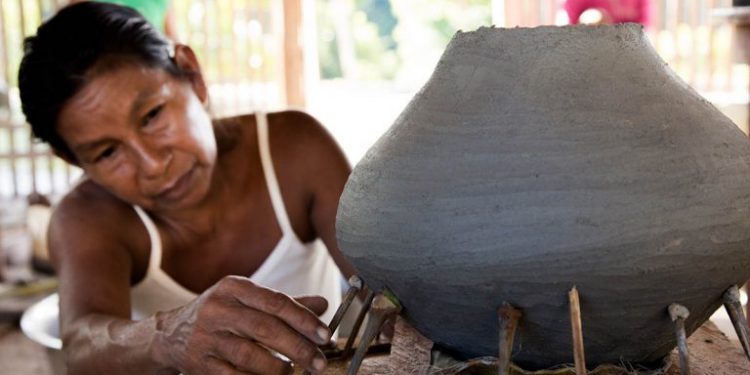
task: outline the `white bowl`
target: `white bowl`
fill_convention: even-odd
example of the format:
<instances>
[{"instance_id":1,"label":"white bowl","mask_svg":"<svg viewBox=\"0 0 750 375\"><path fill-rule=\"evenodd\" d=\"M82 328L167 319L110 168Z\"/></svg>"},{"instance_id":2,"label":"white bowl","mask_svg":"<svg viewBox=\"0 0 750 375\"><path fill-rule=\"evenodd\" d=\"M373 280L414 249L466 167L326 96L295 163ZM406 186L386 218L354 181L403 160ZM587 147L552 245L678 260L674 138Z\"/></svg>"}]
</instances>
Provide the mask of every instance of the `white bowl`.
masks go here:
<instances>
[{"instance_id":1,"label":"white bowl","mask_svg":"<svg viewBox=\"0 0 750 375\"><path fill-rule=\"evenodd\" d=\"M59 315L59 295L55 293L34 304L23 313L20 324L21 328L25 335L34 341L48 348L58 350L62 349L62 342L59 331L59 323L58 319Z\"/></svg>"}]
</instances>

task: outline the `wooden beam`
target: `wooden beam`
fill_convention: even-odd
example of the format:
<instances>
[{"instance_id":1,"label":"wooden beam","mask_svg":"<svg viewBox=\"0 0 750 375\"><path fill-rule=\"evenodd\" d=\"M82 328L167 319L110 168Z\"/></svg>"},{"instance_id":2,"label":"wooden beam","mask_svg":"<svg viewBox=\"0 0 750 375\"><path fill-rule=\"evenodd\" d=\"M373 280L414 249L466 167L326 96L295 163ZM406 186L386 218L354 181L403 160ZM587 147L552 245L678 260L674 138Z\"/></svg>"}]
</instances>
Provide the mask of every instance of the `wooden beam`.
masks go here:
<instances>
[{"instance_id":1,"label":"wooden beam","mask_svg":"<svg viewBox=\"0 0 750 375\"><path fill-rule=\"evenodd\" d=\"M284 84L286 100L286 105L294 107L305 107L304 84L304 55L303 46L301 42L302 38L303 21L302 0L283 0L283 7L284 31L283 35L284 53Z\"/></svg>"}]
</instances>

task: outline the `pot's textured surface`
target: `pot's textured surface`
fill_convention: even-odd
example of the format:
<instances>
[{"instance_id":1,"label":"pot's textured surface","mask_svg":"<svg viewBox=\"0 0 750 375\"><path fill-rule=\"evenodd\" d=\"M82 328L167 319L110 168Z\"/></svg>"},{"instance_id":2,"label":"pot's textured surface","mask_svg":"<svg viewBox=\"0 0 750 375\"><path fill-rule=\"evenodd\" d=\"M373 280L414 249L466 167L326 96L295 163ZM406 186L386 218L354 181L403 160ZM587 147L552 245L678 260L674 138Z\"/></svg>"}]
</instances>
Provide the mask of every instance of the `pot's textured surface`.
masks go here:
<instances>
[{"instance_id":1,"label":"pot's textured surface","mask_svg":"<svg viewBox=\"0 0 750 375\"><path fill-rule=\"evenodd\" d=\"M690 333L718 307L723 290L750 277L750 143L736 126L673 74L652 49L639 25L484 29L455 35L428 83L354 170L340 202L337 224L338 238L343 252L352 260L370 286L390 288L404 305L404 314L425 336L465 357L497 354L496 308L505 300L523 310L513 358L518 363L534 369L572 362L571 330L568 316L567 291L575 284L580 291L587 363L654 362L668 354L675 344L673 328L666 309L674 301L691 309L687 328Z\"/></svg>"}]
</instances>

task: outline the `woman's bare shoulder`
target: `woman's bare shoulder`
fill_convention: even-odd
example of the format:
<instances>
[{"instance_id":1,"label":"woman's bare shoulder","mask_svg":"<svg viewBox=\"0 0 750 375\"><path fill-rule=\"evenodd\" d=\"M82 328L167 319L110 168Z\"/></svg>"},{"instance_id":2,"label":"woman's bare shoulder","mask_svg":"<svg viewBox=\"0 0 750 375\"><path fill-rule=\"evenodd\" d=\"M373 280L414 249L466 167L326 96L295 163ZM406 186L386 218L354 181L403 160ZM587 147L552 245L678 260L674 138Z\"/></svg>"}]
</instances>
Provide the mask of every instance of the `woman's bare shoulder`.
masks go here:
<instances>
[{"instance_id":1,"label":"woman's bare shoulder","mask_svg":"<svg viewBox=\"0 0 750 375\"><path fill-rule=\"evenodd\" d=\"M75 187L56 205L50 223L48 235L53 260L57 261L62 252L71 257L78 253L89 257L87 253L105 248L114 250L118 248L128 250L142 246L143 234L147 234L144 229L138 229L139 220L133 208L90 180L86 180Z\"/></svg>"},{"instance_id":2,"label":"woman's bare shoulder","mask_svg":"<svg viewBox=\"0 0 750 375\"><path fill-rule=\"evenodd\" d=\"M267 113L270 149L277 172L281 178L294 185L308 181L310 177L320 176L321 170L327 174L334 173L346 178L350 170L348 162L334 138L318 120L306 112L295 110L286 110ZM257 153L257 129L256 114L248 114L214 121L214 128L221 155L223 148L226 155L232 150L238 150L242 153Z\"/></svg>"},{"instance_id":3,"label":"woman's bare shoulder","mask_svg":"<svg viewBox=\"0 0 750 375\"><path fill-rule=\"evenodd\" d=\"M341 154L338 146L334 139L323 125L316 119L308 113L297 110L286 110L267 113L269 139L274 159L280 161L289 157L295 158L301 155L308 157L337 157ZM257 152L257 122L255 113L220 119L214 121L214 129L220 153L228 153L239 148L245 152Z\"/></svg>"},{"instance_id":4,"label":"woman's bare shoulder","mask_svg":"<svg viewBox=\"0 0 750 375\"><path fill-rule=\"evenodd\" d=\"M310 161L315 161L322 158L324 162L328 159L341 159L343 155L337 142L324 126L315 118L306 112L295 110L288 110L269 114L269 134L273 144L287 151L294 157L304 155Z\"/></svg>"},{"instance_id":5,"label":"woman's bare shoulder","mask_svg":"<svg viewBox=\"0 0 750 375\"><path fill-rule=\"evenodd\" d=\"M67 193L56 207L53 219L60 220L70 216L77 218L78 220L89 221L87 218L91 218L98 222L101 221L106 222L112 220L121 220L123 216L129 216L128 213L134 213L133 207L118 199L106 190L90 180L85 180L74 187L71 191ZM78 222L74 221L69 224L75 224Z\"/></svg>"},{"instance_id":6,"label":"woman's bare shoulder","mask_svg":"<svg viewBox=\"0 0 750 375\"><path fill-rule=\"evenodd\" d=\"M343 152L333 137L319 121L309 114L299 111L285 111L269 114L269 135L275 164L280 167L282 175L286 174L288 181L306 186L320 193L339 194L342 187L349 175L351 168Z\"/></svg>"},{"instance_id":7,"label":"woman's bare shoulder","mask_svg":"<svg viewBox=\"0 0 750 375\"><path fill-rule=\"evenodd\" d=\"M310 114L306 112L298 110L285 110L283 111L273 112L268 114L269 123L271 127L271 131L279 132L283 132L288 135L294 137L316 135L314 134L322 135L327 134L326 130L318 120Z\"/></svg>"},{"instance_id":8,"label":"woman's bare shoulder","mask_svg":"<svg viewBox=\"0 0 750 375\"><path fill-rule=\"evenodd\" d=\"M214 133L216 138L217 146L220 155L229 153L238 149L247 150L249 144L253 143L256 134L254 117L251 113L250 115L242 115L218 119L213 120Z\"/></svg>"}]
</instances>

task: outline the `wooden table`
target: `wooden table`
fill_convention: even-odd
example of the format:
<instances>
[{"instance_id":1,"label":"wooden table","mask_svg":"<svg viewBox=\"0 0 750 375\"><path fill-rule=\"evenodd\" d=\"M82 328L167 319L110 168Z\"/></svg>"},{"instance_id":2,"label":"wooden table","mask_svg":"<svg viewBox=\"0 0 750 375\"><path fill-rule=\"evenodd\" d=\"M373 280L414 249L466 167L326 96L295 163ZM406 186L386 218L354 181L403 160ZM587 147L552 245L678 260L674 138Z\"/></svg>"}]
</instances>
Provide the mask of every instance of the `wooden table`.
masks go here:
<instances>
[{"instance_id":1,"label":"wooden table","mask_svg":"<svg viewBox=\"0 0 750 375\"><path fill-rule=\"evenodd\" d=\"M15 324L4 323L0 325L0 373L4 374L23 375L54 375L51 364L48 359L47 352L45 348L25 337Z\"/></svg>"}]
</instances>

